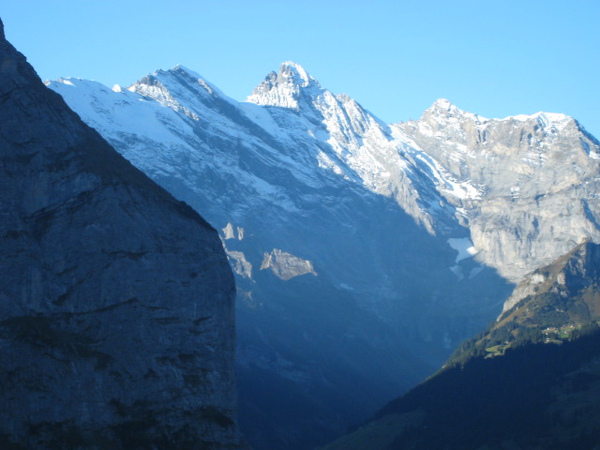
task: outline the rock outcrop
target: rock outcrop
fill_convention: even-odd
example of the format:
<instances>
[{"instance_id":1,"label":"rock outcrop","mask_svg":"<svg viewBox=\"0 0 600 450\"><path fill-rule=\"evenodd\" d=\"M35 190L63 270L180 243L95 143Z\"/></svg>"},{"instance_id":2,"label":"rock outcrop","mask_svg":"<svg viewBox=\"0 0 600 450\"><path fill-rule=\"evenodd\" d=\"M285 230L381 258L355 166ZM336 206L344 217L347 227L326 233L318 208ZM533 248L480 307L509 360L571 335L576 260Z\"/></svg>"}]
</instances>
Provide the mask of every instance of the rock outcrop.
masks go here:
<instances>
[{"instance_id":1,"label":"rock outcrop","mask_svg":"<svg viewBox=\"0 0 600 450\"><path fill-rule=\"evenodd\" d=\"M236 448L240 442L235 422L236 404L234 366L234 282L217 233L195 211L163 190L113 150L98 133L84 124L59 96L45 87L25 58L7 42L0 22L0 299L0 441L2 448L173 448Z\"/></svg>"},{"instance_id":2,"label":"rock outcrop","mask_svg":"<svg viewBox=\"0 0 600 450\"><path fill-rule=\"evenodd\" d=\"M583 324L600 316L600 245L585 241L549 265L536 270L523 279L517 286L505 303L502 315L498 318L499 322L512 315L521 315L530 316L534 314L539 317L544 315L540 312L541 308L557 317L560 323L573 324ZM531 299L535 297L543 297L547 304L551 298L555 300L555 304L551 308L546 304L544 309L538 305L534 308ZM572 306L576 302L580 302L576 307ZM547 317L545 323L551 322ZM565 308L563 302L570 307ZM573 311L567 315L567 310Z\"/></svg>"},{"instance_id":3,"label":"rock outcrop","mask_svg":"<svg viewBox=\"0 0 600 450\"><path fill-rule=\"evenodd\" d=\"M261 265L260 270L270 269L275 276L285 281L289 280L295 277L307 274L311 274L317 277L317 274L313 267L311 261L305 260L296 256L278 249L273 249L272 252L264 254L264 258Z\"/></svg>"}]
</instances>

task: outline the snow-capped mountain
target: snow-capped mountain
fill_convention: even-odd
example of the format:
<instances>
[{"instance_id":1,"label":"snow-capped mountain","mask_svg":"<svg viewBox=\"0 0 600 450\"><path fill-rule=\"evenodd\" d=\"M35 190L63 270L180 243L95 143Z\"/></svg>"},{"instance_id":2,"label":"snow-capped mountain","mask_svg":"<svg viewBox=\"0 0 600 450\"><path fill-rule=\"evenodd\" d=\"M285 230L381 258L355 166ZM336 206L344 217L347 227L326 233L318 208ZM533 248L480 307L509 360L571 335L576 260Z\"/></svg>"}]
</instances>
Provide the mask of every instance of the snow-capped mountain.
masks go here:
<instances>
[{"instance_id":1,"label":"snow-capped mountain","mask_svg":"<svg viewBox=\"0 0 600 450\"><path fill-rule=\"evenodd\" d=\"M265 79L243 103L229 98L196 73L181 66L147 76L126 89L77 79L63 79L49 83L86 122L98 130L122 154L170 192L191 205L219 229L238 282L238 358L242 429L254 448L307 448L361 419L385 401L415 383L442 361L458 342L480 330L500 312L511 283L543 263L548 263L586 237L596 238L597 193L598 143L573 120L560 115L542 114L503 119L487 119L462 111L444 99L437 102L417 121L387 126L346 95L336 95L325 89L298 64L287 62Z\"/></svg>"}]
</instances>

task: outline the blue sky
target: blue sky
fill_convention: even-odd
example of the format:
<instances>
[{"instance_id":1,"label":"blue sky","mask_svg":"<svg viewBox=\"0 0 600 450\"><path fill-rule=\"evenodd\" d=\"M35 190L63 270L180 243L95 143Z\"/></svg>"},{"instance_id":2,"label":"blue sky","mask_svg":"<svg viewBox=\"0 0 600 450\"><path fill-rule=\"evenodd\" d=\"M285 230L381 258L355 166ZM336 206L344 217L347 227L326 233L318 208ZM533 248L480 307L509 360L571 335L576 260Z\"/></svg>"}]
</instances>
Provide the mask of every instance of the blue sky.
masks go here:
<instances>
[{"instance_id":1,"label":"blue sky","mask_svg":"<svg viewBox=\"0 0 600 450\"><path fill-rule=\"evenodd\" d=\"M565 113L578 119L591 132L600 139L600 32L600 0L411 1L389 0L353 1L304 0L300 2L232 0L160 0L102 0L3 0L0 9L8 39L28 58L43 79L73 76L126 86L156 69L168 69L179 63L193 69L233 98L243 101L271 70L277 70L281 62L291 60L301 64L330 91L348 94L387 123L417 119L437 98L447 98L460 108L489 118L543 111Z\"/></svg>"}]
</instances>

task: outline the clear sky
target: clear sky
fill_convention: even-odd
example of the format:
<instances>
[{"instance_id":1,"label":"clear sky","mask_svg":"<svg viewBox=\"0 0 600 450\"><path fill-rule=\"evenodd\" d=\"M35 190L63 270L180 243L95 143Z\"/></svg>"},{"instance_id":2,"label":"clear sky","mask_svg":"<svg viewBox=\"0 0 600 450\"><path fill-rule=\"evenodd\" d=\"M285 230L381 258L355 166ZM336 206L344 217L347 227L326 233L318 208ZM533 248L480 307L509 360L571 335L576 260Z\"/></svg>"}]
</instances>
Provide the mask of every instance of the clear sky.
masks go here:
<instances>
[{"instance_id":1,"label":"clear sky","mask_svg":"<svg viewBox=\"0 0 600 450\"><path fill-rule=\"evenodd\" d=\"M387 123L416 119L438 98L447 98L461 109L492 118L543 111L571 114L600 140L600 0L369 0L270 1L256 0L53 0L2 0L0 11L8 39L25 54L43 79L71 76L127 86L150 72L182 64L197 72L236 100L244 100L268 73L287 60L296 61L333 93L346 93Z\"/></svg>"}]
</instances>

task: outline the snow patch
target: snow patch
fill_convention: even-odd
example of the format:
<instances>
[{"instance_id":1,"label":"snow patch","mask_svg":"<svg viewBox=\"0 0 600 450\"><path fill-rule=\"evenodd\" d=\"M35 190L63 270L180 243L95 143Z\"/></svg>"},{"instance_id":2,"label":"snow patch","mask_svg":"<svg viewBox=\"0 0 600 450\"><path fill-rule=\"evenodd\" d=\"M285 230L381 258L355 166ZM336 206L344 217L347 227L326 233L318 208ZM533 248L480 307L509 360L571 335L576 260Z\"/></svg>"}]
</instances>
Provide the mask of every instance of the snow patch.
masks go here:
<instances>
[{"instance_id":1,"label":"snow patch","mask_svg":"<svg viewBox=\"0 0 600 450\"><path fill-rule=\"evenodd\" d=\"M452 248L458 252L455 261L457 263L462 260L475 256L479 252L474 246L472 242L469 238L451 238L447 240L447 241L451 248Z\"/></svg>"},{"instance_id":2,"label":"snow patch","mask_svg":"<svg viewBox=\"0 0 600 450\"><path fill-rule=\"evenodd\" d=\"M540 284L546 281L546 279L544 275L540 273L534 273L530 278L530 283L534 285L539 284Z\"/></svg>"},{"instance_id":3,"label":"snow patch","mask_svg":"<svg viewBox=\"0 0 600 450\"><path fill-rule=\"evenodd\" d=\"M445 192L452 195L457 198L465 200L470 199L476 200L481 198L481 192L477 188L472 185L470 180L462 182L457 182L453 180L449 176L445 180L446 187Z\"/></svg>"},{"instance_id":4,"label":"snow patch","mask_svg":"<svg viewBox=\"0 0 600 450\"><path fill-rule=\"evenodd\" d=\"M251 263L247 260L243 252L237 251L232 251L225 249L227 255L231 266L234 272L244 278L252 279L252 271L253 267Z\"/></svg>"}]
</instances>

